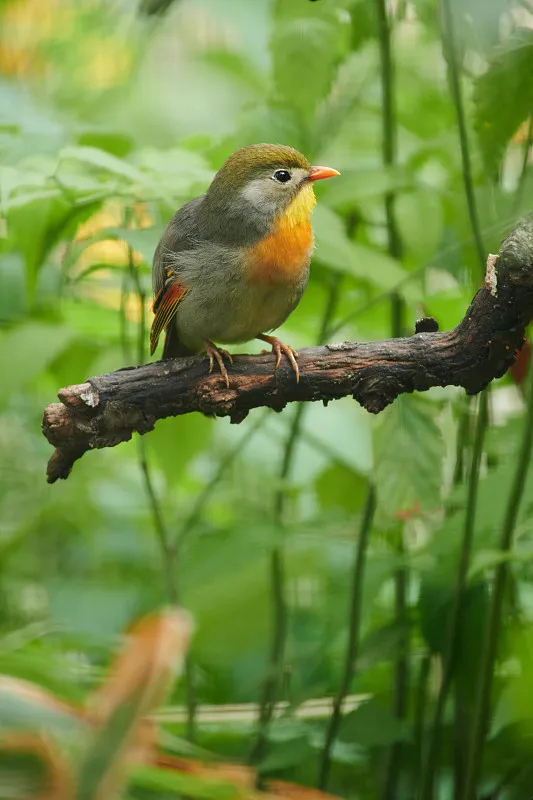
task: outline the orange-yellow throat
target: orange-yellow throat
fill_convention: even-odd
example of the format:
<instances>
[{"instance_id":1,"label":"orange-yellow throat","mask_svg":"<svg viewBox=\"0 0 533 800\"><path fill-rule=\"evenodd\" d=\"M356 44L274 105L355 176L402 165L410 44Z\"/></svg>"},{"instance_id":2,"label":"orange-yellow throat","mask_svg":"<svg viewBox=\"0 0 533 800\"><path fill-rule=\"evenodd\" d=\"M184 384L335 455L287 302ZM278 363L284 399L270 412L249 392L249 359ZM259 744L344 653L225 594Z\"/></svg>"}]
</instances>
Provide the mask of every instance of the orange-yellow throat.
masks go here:
<instances>
[{"instance_id":1,"label":"orange-yellow throat","mask_svg":"<svg viewBox=\"0 0 533 800\"><path fill-rule=\"evenodd\" d=\"M276 222L273 232L264 238L257 244L250 248L251 264L250 281L274 285L280 283L297 284L300 275L307 267L313 244L313 234L310 220L310 216L316 203L316 198L311 184L306 184L295 197L284 213Z\"/></svg>"}]
</instances>

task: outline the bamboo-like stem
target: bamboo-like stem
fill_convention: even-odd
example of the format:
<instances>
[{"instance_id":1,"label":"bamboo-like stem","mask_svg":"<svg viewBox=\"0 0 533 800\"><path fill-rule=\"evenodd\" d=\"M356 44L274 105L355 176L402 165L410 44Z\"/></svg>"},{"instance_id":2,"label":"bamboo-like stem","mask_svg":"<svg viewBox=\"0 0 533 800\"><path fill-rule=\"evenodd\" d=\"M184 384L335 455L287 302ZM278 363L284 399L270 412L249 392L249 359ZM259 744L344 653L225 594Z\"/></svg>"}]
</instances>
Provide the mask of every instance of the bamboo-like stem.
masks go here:
<instances>
[{"instance_id":1,"label":"bamboo-like stem","mask_svg":"<svg viewBox=\"0 0 533 800\"><path fill-rule=\"evenodd\" d=\"M173 605L178 604L178 588L176 570L176 559L177 553L166 525L152 479L152 475L148 459L145 438L139 437L137 445L139 461L153 522L153 526L159 542L166 585L166 592L169 602ZM143 364L146 356L146 341L147 335L145 302L146 298L138 270L135 264L132 247L128 245L128 271L137 295L139 317L137 343L137 357L139 364ZM187 655L185 662L185 678L187 698L187 706L194 703L194 690L192 680L190 657Z\"/></svg>"},{"instance_id":2,"label":"bamboo-like stem","mask_svg":"<svg viewBox=\"0 0 533 800\"><path fill-rule=\"evenodd\" d=\"M488 419L488 396L485 391L480 397L476 428L468 481L467 504L461 548L445 657L443 675L435 709L420 797L424 800L432 800L433 796L441 739L443 714L454 673L458 651L460 624L474 532L480 465Z\"/></svg>"},{"instance_id":3,"label":"bamboo-like stem","mask_svg":"<svg viewBox=\"0 0 533 800\"><path fill-rule=\"evenodd\" d=\"M394 577L395 589L395 623L401 631L401 639L398 649L399 650L394 669L393 700L393 713L400 720L406 719L408 711L409 689L409 661L408 606L407 602L408 586L408 573L406 568L403 564L397 569ZM381 794L382 800L394 800L398 793L399 774L401 766L402 742L393 742L388 751L384 779ZM405 546L403 524L396 531L396 546L398 559L402 562L405 558Z\"/></svg>"},{"instance_id":4,"label":"bamboo-like stem","mask_svg":"<svg viewBox=\"0 0 533 800\"><path fill-rule=\"evenodd\" d=\"M249 758L250 763L257 764L263 757L267 743L268 730L275 704L277 691L282 670L287 627L287 610L285 597L284 578L283 549L279 544L271 549L270 560L270 569L273 611L273 628L268 670L262 686L257 736ZM291 424L285 445L279 476L279 486L274 497L274 520L278 528L283 529L286 494L286 483L292 467L296 446L300 433L306 405L301 403L297 408ZM341 281L341 275L335 275L331 286L320 327L318 338L319 344L326 340L338 300Z\"/></svg>"},{"instance_id":5,"label":"bamboo-like stem","mask_svg":"<svg viewBox=\"0 0 533 800\"><path fill-rule=\"evenodd\" d=\"M167 529L153 483L151 472L147 457L145 441L143 437L139 437L138 444L139 462L152 515L153 524L160 546L167 589L166 593L169 601L173 604L177 603L178 597L178 591L175 572L175 551L171 542L171 538ZM146 338L145 295L137 268L134 262L132 247L128 247L128 267L130 278L133 283L137 297L139 318L137 337L137 357L139 364L144 363L146 352Z\"/></svg>"},{"instance_id":6,"label":"bamboo-like stem","mask_svg":"<svg viewBox=\"0 0 533 800\"><path fill-rule=\"evenodd\" d=\"M521 170L515 194L515 208L517 212L519 209L523 194L527 172L530 153L533 145L533 112L529 120L528 129L524 145Z\"/></svg>"},{"instance_id":7,"label":"bamboo-like stem","mask_svg":"<svg viewBox=\"0 0 533 800\"><path fill-rule=\"evenodd\" d=\"M329 720L319 770L318 788L322 790L327 790L331 764L331 753L339 728L342 719L343 705L355 675L358 652L362 602L364 571L370 533L376 505L376 497L375 486L371 483L368 488L355 554L351 588L351 596L349 610L349 627L347 648L343 672L339 689L334 699L332 715Z\"/></svg>"},{"instance_id":8,"label":"bamboo-like stem","mask_svg":"<svg viewBox=\"0 0 533 800\"><path fill-rule=\"evenodd\" d=\"M424 732L427 701L428 679L429 679L431 664L431 654L425 653L421 660L414 702L413 736L416 762L415 768L416 784L419 785L422 770L424 754Z\"/></svg>"},{"instance_id":9,"label":"bamboo-like stem","mask_svg":"<svg viewBox=\"0 0 533 800\"><path fill-rule=\"evenodd\" d=\"M379 44L382 98L382 156L384 167L389 168L396 164L397 134L394 63L391 44L391 24L387 10L386 0L376 0L376 9ZM395 667L393 702L394 713L399 719L403 719L407 713L409 676L408 657L408 641L403 638ZM402 246L395 215L395 196L393 192L386 192L384 200L389 255L397 260L402 258ZM396 742L391 745L388 755L382 794L386 800L394 800L397 792L398 774L401 764L401 743ZM407 599L408 574L403 566L395 575L395 615L397 623L406 631ZM397 292L391 294L391 336L400 337L403 332L404 301ZM404 551L403 531L398 531L398 551Z\"/></svg>"},{"instance_id":10,"label":"bamboo-like stem","mask_svg":"<svg viewBox=\"0 0 533 800\"><path fill-rule=\"evenodd\" d=\"M394 87L394 66L391 47L391 32L386 5L386 0L376 0L376 6L380 57L382 100L382 159L385 167L393 167L396 162L397 138L397 126ZM387 192L384 199L388 244L388 252L393 258L400 259L402 254L401 240L399 234L395 214L395 196L393 192ZM391 298L391 333L393 337L401 336L403 329L403 318L404 304L402 299L398 293L392 293Z\"/></svg>"},{"instance_id":11,"label":"bamboo-like stem","mask_svg":"<svg viewBox=\"0 0 533 800\"><path fill-rule=\"evenodd\" d=\"M465 113L462 93L460 69L458 63L458 56L451 0L441 0L442 20L442 37L444 54L447 62L451 93L456 112L462 161L463 180L470 222L481 270L481 275L484 275L486 252L484 247L472 175L472 168Z\"/></svg>"},{"instance_id":12,"label":"bamboo-like stem","mask_svg":"<svg viewBox=\"0 0 533 800\"><path fill-rule=\"evenodd\" d=\"M480 772L484 745L490 713L493 675L497 652L501 622L503 602L509 565L504 559L496 568L493 588L488 611L475 711L470 750L463 796L463 800L475 800L476 788ZM533 369L529 369L527 409L514 476L507 503L500 541L500 549L503 554L509 552L522 500L530 462L533 439Z\"/></svg>"},{"instance_id":13,"label":"bamboo-like stem","mask_svg":"<svg viewBox=\"0 0 533 800\"><path fill-rule=\"evenodd\" d=\"M432 800L438 765L444 710L453 679L457 657L458 639L473 539L480 465L485 434L488 424L488 390L480 396L468 482L467 504L457 579L454 594L449 635L444 663L444 672L435 710L421 795L424 799ZM462 162L463 182L471 228L479 262L481 277L485 272L486 251L484 246L472 173L472 166L461 82L461 71L454 24L454 12L450 0L441 0L442 38L444 55L447 63L451 94L456 113ZM463 461L466 450L462 442L458 441L457 459L454 474L454 483L460 482L463 469ZM463 412L459 428L459 436L467 433L469 424L469 410L468 403ZM457 779L461 771L457 764L454 771ZM459 788L455 785L456 794Z\"/></svg>"}]
</instances>

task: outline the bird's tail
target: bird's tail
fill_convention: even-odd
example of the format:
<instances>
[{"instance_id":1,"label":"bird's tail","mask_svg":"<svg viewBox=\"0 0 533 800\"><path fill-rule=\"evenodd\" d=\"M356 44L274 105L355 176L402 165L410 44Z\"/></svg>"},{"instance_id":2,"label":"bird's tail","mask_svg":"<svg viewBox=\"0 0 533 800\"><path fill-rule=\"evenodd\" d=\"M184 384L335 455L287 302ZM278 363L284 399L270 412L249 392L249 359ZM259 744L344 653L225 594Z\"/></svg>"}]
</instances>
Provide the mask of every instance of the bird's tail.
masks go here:
<instances>
[{"instance_id":1,"label":"bird's tail","mask_svg":"<svg viewBox=\"0 0 533 800\"><path fill-rule=\"evenodd\" d=\"M175 324L171 324L166 328L165 335L165 340L162 357L164 359L189 356L194 354L194 351L184 345L179 338L179 336Z\"/></svg>"}]
</instances>

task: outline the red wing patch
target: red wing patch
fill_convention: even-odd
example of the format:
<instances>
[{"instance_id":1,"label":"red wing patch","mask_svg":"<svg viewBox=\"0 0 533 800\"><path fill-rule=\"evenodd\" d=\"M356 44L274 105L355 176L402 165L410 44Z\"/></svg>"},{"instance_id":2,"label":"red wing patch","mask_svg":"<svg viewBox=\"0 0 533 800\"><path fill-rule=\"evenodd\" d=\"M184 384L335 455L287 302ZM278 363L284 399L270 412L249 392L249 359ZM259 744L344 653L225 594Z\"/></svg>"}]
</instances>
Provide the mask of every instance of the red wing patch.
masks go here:
<instances>
[{"instance_id":1,"label":"red wing patch","mask_svg":"<svg viewBox=\"0 0 533 800\"><path fill-rule=\"evenodd\" d=\"M178 304L188 292L188 288L174 282L171 282L160 290L154 299L153 308L155 315L151 328L150 335L150 354L152 355L156 350L159 338L162 332L171 322L175 316Z\"/></svg>"}]
</instances>

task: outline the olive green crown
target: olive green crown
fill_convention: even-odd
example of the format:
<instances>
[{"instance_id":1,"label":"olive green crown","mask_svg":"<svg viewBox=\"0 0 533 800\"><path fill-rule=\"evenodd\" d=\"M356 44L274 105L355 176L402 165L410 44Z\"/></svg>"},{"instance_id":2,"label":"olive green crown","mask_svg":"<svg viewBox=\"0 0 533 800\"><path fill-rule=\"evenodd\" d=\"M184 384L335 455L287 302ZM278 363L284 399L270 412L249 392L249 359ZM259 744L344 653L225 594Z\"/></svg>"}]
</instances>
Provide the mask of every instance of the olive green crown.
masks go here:
<instances>
[{"instance_id":1,"label":"olive green crown","mask_svg":"<svg viewBox=\"0 0 533 800\"><path fill-rule=\"evenodd\" d=\"M235 151L225 162L215 176L212 183L212 188L225 187L240 188L256 175L268 169L287 168L300 168L306 170L311 168L308 159L292 147L275 144L255 144L246 146Z\"/></svg>"}]
</instances>

